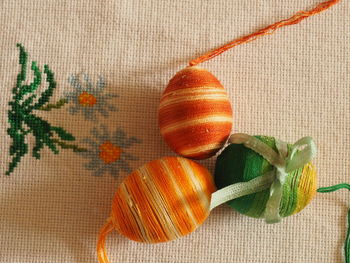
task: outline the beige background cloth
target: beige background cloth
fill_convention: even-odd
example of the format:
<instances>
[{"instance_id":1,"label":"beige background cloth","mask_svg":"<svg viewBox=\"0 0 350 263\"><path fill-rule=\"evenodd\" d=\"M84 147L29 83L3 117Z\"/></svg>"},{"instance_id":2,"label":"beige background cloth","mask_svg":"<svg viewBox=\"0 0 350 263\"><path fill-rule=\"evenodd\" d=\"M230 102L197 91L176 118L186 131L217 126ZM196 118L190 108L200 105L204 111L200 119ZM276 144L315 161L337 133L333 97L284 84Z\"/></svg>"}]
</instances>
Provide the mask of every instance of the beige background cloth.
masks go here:
<instances>
[{"instance_id":1,"label":"beige background cloth","mask_svg":"<svg viewBox=\"0 0 350 263\"><path fill-rule=\"evenodd\" d=\"M268 0L264 1L192 0L106 0L102 1L0 0L0 50L1 124L0 135L1 161L0 174L0 262L97 262L95 248L98 232L108 216L112 199L117 186L128 175L124 171L114 178L108 172L96 178L85 166L87 160L69 150L63 150L56 156L45 147L40 161L27 154L10 177L4 175L9 162L10 137L6 134L8 105L19 68L17 42L23 43L33 60L38 61L39 65L49 64L54 72L58 86L50 102L55 102L73 89L67 80L70 75L85 72L95 81L100 74L106 77L106 93L114 93L120 96L109 100L119 109L105 117L100 115L93 121L85 120L83 113L72 114L68 111L71 103L58 110L37 113L51 123L63 127L77 137L77 143L82 145L82 138L91 137L91 129L105 124L111 133L119 126L129 135L141 139L143 143L134 145L127 150L140 159L129 162L133 170L150 160L173 154L160 137L157 124L157 108L161 93L170 78L189 61L202 53L289 16L300 10L311 8L321 1L302 0L292 1ZM298 25L280 30L275 34L236 48L202 65L218 77L229 92L235 114L233 132L269 135L291 142L308 135L313 136L319 149L315 163L318 169L319 186L327 186L342 182L350 182L350 5L349 1L342 1L339 5ZM280 224L272 225L241 215L225 206L215 209L205 223L196 232L173 242L157 245L137 244L115 233L110 235L106 245L111 262L341 262L343 241L345 237L349 193L341 191L333 194L318 194L311 204L299 214L285 219ZM212 172L215 162L213 158L203 162ZM29 141L32 147L34 140L30 136Z\"/></svg>"}]
</instances>

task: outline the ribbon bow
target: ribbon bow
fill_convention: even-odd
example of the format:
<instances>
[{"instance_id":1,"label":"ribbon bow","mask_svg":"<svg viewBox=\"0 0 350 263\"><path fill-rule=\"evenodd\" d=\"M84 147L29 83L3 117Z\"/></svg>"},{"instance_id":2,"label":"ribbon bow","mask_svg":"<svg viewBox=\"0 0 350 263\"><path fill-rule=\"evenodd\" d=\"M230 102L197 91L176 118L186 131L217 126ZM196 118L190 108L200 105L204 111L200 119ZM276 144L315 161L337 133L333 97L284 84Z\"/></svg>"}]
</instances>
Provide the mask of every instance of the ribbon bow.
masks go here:
<instances>
[{"instance_id":1,"label":"ribbon bow","mask_svg":"<svg viewBox=\"0 0 350 263\"><path fill-rule=\"evenodd\" d=\"M275 142L277 152L269 146L257 138L243 133L232 134L229 140L231 143L238 144L242 144L259 154L269 162L275 169L261 176L255 178L247 182L244 182L233 184L219 190L212 194L210 209L212 209L221 204L239 197L258 192L270 188L270 195L265 208L264 215L265 221L268 223L275 223L281 220L279 209L283 191L283 186L289 173L297 169L301 168L315 157L317 151L315 143L311 137L306 137L302 138L288 148L287 143L276 139Z\"/></svg>"}]
</instances>

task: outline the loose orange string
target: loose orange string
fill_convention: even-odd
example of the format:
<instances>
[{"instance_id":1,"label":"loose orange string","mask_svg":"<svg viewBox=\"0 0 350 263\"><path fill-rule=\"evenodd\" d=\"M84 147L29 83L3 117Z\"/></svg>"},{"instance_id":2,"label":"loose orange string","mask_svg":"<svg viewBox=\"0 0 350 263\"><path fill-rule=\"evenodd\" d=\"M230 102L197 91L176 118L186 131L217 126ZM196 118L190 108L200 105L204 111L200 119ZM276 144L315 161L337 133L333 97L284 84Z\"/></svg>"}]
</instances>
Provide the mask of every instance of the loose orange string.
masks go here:
<instances>
[{"instance_id":1,"label":"loose orange string","mask_svg":"<svg viewBox=\"0 0 350 263\"><path fill-rule=\"evenodd\" d=\"M113 223L111 219L110 217L100 231L98 240L97 245L97 251L98 259L100 263L110 263L107 256L105 248L105 244L106 238L109 233L113 231L114 227L113 228Z\"/></svg>"},{"instance_id":2,"label":"loose orange string","mask_svg":"<svg viewBox=\"0 0 350 263\"><path fill-rule=\"evenodd\" d=\"M303 20L309 17L324 11L334 5L341 1L339 0L330 0L319 4L311 10L307 11L301 11L297 13L288 19L282 20L266 27L256 32L246 36L242 37L224 45L224 46L220 47L205 54L189 62L189 65L192 66L202 63L215 57L219 55L227 50L239 45L255 40L261 36L273 34L277 29L285 26L294 25L299 23Z\"/></svg>"}]
</instances>

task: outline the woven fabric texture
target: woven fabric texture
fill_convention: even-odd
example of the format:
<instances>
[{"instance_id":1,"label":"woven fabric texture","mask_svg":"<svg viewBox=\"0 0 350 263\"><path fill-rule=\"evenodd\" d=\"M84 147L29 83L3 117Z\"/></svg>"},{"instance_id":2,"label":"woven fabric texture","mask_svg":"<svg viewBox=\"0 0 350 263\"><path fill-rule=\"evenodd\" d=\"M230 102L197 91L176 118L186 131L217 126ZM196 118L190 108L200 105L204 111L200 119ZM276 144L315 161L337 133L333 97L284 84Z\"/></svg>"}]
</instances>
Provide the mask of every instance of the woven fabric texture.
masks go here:
<instances>
[{"instance_id":1,"label":"woven fabric texture","mask_svg":"<svg viewBox=\"0 0 350 263\"><path fill-rule=\"evenodd\" d=\"M151 160L166 156L174 156L160 136L157 119L157 110L161 94L170 78L187 65L188 61L233 39L252 32L304 9L310 8L322 1L290 1L268 0L264 1L192 0L101 0L60 0L0 0L0 124L0 262L22 263L47 262L73 262L84 263L97 262L95 249L99 230L109 215L113 196L118 184L134 169ZM281 29L275 34L241 46L201 65L213 73L228 90L234 112L233 132L273 136L292 143L304 136L313 136L318 146L318 155L314 162L318 171L319 187L350 181L350 1L343 1L334 7L295 26ZM281 223L273 225L239 214L227 206L217 207L202 226L192 234L169 243L151 245L135 243L115 233L109 236L106 245L111 262L199 262L342 262L342 247L346 232L346 218L350 195L343 191L330 194L318 194L308 207L299 214L284 219ZM57 109L32 111L36 117L71 134L75 140L62 140L58 155L46 146L40 150L40 159L34 158L32 152L36 138L30 130L25 138L29 148L9 177L5 175L11 161L9 150L13 141L6 131L10 127L8 116L20 66L18 62L19 51L15 43L22 43L29 54L28 82L33 79L29 63L36 60L41 72L47 63L54 74L57 86L49 100L51 104L58 103ZM213 172L215 157L200 163ZM38 97L47 87L43 73L43 84L35 93ZM61 149L73 145L83 150Z\"/></svg>"}]
</instances>

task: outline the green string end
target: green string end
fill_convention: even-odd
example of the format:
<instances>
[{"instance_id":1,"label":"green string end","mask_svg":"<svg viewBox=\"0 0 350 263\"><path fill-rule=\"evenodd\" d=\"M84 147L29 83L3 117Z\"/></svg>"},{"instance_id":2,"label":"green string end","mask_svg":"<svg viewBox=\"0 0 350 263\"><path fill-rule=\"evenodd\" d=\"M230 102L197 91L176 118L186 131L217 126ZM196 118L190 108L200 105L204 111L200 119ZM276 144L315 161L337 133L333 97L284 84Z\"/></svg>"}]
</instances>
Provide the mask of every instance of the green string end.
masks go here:
<instances>
[{"instance_id":1,"label":"green string end","mask_svg":"<svg viewBox=\"0 0 350 263\"><path fill-rule=\"evenodd\" d=\"M350 208L348 211L348 228L345 241L344 248L345 261L346 263L350 263ZM345 183L341 183L333 186L328 187L324 187L317 189L317 192L322 193L327 193L336 191L340 189L348 189L350 192L350 184Z\"/></svg>"}]
</instances>

